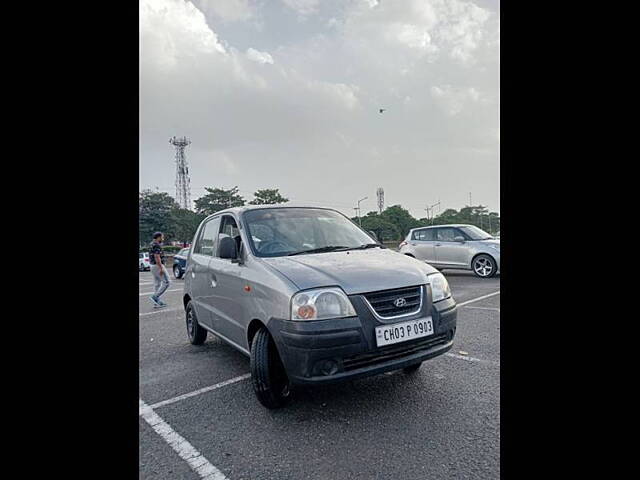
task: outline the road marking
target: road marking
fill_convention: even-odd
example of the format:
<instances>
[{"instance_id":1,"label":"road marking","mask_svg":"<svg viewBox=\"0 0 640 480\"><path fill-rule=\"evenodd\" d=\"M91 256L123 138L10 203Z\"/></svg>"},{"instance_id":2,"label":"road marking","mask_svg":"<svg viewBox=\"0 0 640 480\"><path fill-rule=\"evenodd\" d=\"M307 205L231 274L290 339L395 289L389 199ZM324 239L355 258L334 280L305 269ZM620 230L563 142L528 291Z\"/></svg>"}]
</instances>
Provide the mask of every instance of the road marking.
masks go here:
<instances>
[{"instance_id":1,"label":"road marking","mask_svg":"<svg viewBox=\"0 0 640 480\"><path fill-rule=\"evenodd\" d=\"M150 406L153 408L158 408L170 404L175 403L188 398L221 388L228 385L239 382L246 379L250 378L250 373L242 375L204 388L203 388L156 403Z\"/></svg>"},{"instance_id":2,"label":"road marking","mask_svg":"<svg viewBox=\"0 0 640 480\"><path fill-rule=\"evenodd\" d=\"M481 359L473 357L460 355L448 352L444 355L454 358L467 361L470 362L474 362L487 364L499 366L499 363L497 362L486 360Z\"/></svg>"},{"instance_id":3,"label":"road marking","mask_svg":"<svg viewBox=\"0 0 640 480\"><path fill-rule=\"evenodd\" d=\"M170 292L181 291L184 289L167 289L169 290L165 290L165 292ZM139 296L150 295L154 293L153 290L152 292L148 292L140 293Z\"/></svg>"},{"instance_id":4,"label":"road marking","mask_svg":"<svg viewBox=\"0 0 640 480\"><path fill-rule=\"evenodd\" d=\"M488 307L470 306L465 306L464 308L474 309L487 310L500 312L500 308L492 307Z\"/></svg>"},{"instance_id":5,"label":"road marking","mask_svg":"<svg viewBox=\"0 0 640 480\"><path fill-rule=\"evenodd\" d=\"M488 298L501 294L499 289L498 291L482 296L457 304L458 307L460 307Z\"/></svg>"},{"instance_id":6,"label":"road marking","mask_svg":"<svg viewBox=\"0 0 640 480\"><path fill-rule=\"evenodd\" d=\"M180 435L149 406L140 399L139 404L139 415L152 427L155 432L159 434L180 457L187 462L192 469L203 479L208 480L229 480L226 476L212 464L184 438Z\"/></svg>"},{"instance_id":7,"label":"road marking","mask_svg":"<svg viewBox=\"0 0 640 480\"><path fill-rule=\"evenodd\" d=\"M183 310L184 309L179 308L173 309L166 309L162 308L161 310L160 308L156 310L155 311L143 313L139 313L139 317L152 315L165 312L175 312Z\"/></svg>"}]
</instances>

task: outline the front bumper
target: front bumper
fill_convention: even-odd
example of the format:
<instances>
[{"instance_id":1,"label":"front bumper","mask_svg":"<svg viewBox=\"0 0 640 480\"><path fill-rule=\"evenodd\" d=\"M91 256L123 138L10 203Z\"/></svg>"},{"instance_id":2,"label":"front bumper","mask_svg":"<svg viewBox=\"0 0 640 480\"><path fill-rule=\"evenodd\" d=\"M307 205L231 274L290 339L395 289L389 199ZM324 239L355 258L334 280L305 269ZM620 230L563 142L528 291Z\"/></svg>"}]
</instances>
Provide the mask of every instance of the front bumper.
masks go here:
<instances>
[{"instance_id":1,"label":"front bumper","mask_svg":"<svg viewBox=\"0 0 640 480\"><path fill-rule=\"evenodd\" d=\"M428 300L419 313L392 321L381 320L370 311L360 296L350 297L358 316L346 318L303 322L272 318L268 327L277 347L290 380L294 384L302 385L325 384L374 375L410 366L445 353L452 347L456 327L457 309L455 301L451 298L432 304ZM374 327L423 318L432 316L434 335L377 348Z\"/></svg>"}]
</instances>

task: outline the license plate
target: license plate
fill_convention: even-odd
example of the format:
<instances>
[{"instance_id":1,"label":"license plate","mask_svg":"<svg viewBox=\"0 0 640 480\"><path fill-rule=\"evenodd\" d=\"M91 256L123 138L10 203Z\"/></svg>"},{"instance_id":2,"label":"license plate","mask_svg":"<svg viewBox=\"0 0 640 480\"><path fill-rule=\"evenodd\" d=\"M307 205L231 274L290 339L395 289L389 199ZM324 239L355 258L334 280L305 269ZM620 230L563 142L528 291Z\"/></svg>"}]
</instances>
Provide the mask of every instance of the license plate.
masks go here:
<instances>
[{"instance_id":1,"label":"license plate","mask_svg":"<svg viewBox=\"0 0 640 480\"><path fill-rule=\"evenodd\" d=\"M434 334L432 317L427 318L382 326L375 328L377 345L378 347L402 342L428 336Z\"/></svg>"}]
</instances>

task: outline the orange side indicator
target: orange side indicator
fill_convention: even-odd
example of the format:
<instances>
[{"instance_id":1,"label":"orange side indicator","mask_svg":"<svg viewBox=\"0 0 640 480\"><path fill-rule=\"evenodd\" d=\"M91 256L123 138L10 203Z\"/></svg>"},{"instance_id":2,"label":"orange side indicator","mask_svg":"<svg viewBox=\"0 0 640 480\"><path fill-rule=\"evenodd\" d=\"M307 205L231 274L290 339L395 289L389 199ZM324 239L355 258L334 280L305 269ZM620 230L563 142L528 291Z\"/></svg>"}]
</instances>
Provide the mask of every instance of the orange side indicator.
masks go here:
<instances>
[{"instance_id":1,"label":"orange side indicator","mask_svg":"<svg viewBox=\"0 0 640 480\"><path fill-rule=\"evenodd\" d=\"M245 284L244 289L246 292L250 292L251 290L251 289L250 285L246 285Z\"/></svg>"}]
</instances>

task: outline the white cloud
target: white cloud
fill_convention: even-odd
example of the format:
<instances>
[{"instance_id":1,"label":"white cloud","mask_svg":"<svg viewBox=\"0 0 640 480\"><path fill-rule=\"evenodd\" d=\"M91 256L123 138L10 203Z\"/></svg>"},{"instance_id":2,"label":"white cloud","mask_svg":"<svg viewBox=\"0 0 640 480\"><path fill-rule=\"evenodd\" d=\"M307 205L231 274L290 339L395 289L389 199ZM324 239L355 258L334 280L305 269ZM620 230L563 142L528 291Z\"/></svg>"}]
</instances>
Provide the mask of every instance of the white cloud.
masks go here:
<instances>
[{"instance_id":1,"label":"white cloud","mask_svg":"<svg viewBox=\"0 0 640 480\"><path fill-rule=\"evenodd\" d=\"M373 8L360 3L351 10L350 21L347 25L352 37L363 35L376 45L376 38L383 39L386 43L403 45L420 56L427 55L430 60L435 59L435 53L442 53L462 65L469 66L475 62L474 53L485 41L495 41L494 37L487 39L488 34L487 27L492 13L467 0L408 0L401 2L381 2Z\"/></svg>"},{"instance_id":2,"label":"white cloud","mask_svg":"<svg viewBox=\"0 0 640 480\"><path fill-rule=\"evenodd\" d=\"M449 116L454 116L460 113L466 105L477 103L480 99L480 94L474 87L464 88L456 88L449 85L444 85L442 86L432 86L430 90L432 96L435 100L437 105Z\"/></svg>"},{"instance_id":3,"label":"white cloud","mask_svg":"<svg viewBox=\"0 0 640 480\"><path fill-rule=\"evenodd\" d=\"M180 59L195 58L203 54L227 54L226 49L219 41L217 36L207 25L204 14L190 2L166 0L140 0L140 41L141 59L145 62L153 63L164 68L174 67Z\"/></svg>"},{"instance_id":4,"label":"white cloud","mask_svg":"<svg viewBox=\"0 0 640 480\"><path fill-rule=\"evenodd\" d=\"M252 18L256 15L254 9L248 0L194 0L194 2L198 7L201 10L208 15L210 14L226 22L235 22L247 20Z\"/></svg>"},{"instance_id":5,"label":"white cloud","mask_svg":"<svg viewBox=\"0 0 640 480\"><path fill-rule=\"evenodd\" d=\"M252 48L249 48L246 53L247 58L258 63L265 64L265 63L272 64L274 63L272 56L267 52L262 52Z\"/></svg>"},{"instance_id":6,"label":"white cloud","mask_svg":"<svg viewBox=\"0 0 640 480\"><path fill-rule=\"evenodd\" d=\"M282 2L290 8L294 10L298 13L303 16L307 16L316 13L318 9L319 0L282 0Z\"/></svg>"}]
</instances>

